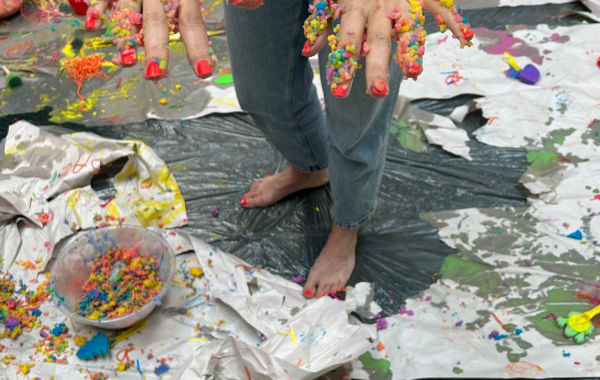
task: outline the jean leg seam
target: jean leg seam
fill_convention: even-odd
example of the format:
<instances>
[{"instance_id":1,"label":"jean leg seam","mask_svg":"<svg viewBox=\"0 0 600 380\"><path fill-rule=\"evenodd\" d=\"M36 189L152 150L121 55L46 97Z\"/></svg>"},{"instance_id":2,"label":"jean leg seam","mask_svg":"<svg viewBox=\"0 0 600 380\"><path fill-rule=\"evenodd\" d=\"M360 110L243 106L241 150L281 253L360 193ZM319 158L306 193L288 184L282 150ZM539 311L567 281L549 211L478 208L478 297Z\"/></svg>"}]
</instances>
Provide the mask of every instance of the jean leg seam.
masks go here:
<instances>
[{"instance_id":1,"label":"jean leg seam","mask_svg":"<svg viewBox=\"0 0 600 380\"><path fill-rule=\"evenodd\" d=\"M303 1L299 1L298 15L296 25L295 23L294 37L290 54L290 61L289 68L290 66L288 87L286 95L287 97L287 108L288 116L292 122L293 128L303 147L307 156L309 165L311 168L317 166L315 157L308 143L308 141L294 112L293 106L295 75L297 60L296 56L297 52L296 50L299 39L299 26L303 25L302 14L302 7L305 3Z\"/></svg>"},{"instance_id":2,"label":"jean leg seam","mask_svg":"<svg viewBox=\"0 0 600 380\"><path fill-rule=\"evenodd\" d=\"M359 227L369 221L375 212L377 207L376 203L375 207L371 208L366 214L355 221L348 223L344 223L340 222L332 213L332 219L336 225L337 225L341 228L346 229L350 229L354 228Z\"/></svg>"}]
</instances>

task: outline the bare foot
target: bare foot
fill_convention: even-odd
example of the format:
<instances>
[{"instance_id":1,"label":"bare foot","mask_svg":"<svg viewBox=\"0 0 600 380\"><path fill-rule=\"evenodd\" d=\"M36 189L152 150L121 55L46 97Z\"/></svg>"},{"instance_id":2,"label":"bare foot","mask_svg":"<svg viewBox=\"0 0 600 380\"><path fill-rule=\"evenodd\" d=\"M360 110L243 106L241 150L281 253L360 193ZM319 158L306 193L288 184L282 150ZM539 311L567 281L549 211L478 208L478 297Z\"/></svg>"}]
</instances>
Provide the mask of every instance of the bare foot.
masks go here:
<instances>
[{"instance_id":1,"label":"bare foot","mask_svg":"<svg viewBox=\"0 0 600 380\"><path fill-rule=\"evenodd\" d=\"M359 228L351 229L343 229L334 224L326 244L309 273L308 278L304 287L304 295L306 298L319 297L340 291L345 287L352 273L355 266L355 254L357 241L357 237Z\"/></svg>"},{"instance_id":2,"label":"bare foot","mask_svg":"<svg viewBox=\"0 0 600 380\"><path fill-rule=\"evenodd\" d=\"M241 205L246 208L255 208L271 206L292 193L305 189L323 186L329 182L328 169L317 172L309 173L302 173L291 167L287 167L283 172L257 180L248 192L242 198Z\"/></svg>"}]
</instances>

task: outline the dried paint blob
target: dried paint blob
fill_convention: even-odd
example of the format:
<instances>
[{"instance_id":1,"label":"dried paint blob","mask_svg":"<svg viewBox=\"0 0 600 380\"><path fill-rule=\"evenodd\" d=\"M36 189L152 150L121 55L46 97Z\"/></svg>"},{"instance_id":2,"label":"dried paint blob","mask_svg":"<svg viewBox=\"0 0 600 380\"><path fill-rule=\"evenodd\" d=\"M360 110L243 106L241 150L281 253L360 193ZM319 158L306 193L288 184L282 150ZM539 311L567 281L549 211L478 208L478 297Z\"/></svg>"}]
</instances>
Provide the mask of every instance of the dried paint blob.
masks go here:
<instances>
[{"instance_id":1,"label":"dried paint blob","mask_svg":"<svg viewBox=\"0 0 600 380\"><path fill-rule=\"evenodd\" d=\"M75 311L86 318L98 319L119 317L135 311L152 301L162 289L162 283L159 276L158 261L147 253L141 253L135 248L126 249L122 248L115 248L99 254L94 262L90 277L84 284L82 288L84 295L78 301L75 307Z\"/></svg>"}]
</instances>

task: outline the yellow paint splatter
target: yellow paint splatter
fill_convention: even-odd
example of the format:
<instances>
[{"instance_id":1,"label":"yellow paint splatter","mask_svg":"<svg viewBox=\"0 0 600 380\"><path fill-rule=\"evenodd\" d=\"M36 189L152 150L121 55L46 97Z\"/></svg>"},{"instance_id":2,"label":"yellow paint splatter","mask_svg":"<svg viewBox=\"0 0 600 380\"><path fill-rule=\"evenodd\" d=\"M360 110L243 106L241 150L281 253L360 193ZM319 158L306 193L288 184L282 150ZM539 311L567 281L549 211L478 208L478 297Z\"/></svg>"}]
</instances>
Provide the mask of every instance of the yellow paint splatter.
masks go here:
<instances>
[{"instance_id":1,"label":"yellow paint splatter","mask_svg":"<svg viewBox=\"0 0 600 380\"><path fill-rule=\"evenodd\" d=\"M36 111L39 111L43 109L50 103L59 97L61 95L57 95L53 97L50 97L48 94L44 93L40 95L40 104L39 102L37 106L36 104Z\"/></svg>"},{"instance_id":2,"label":"yellow paint splatter","mask_svg":"<svg viewBox=\"0 0 600 380\"><path fill-rule=\"evenodd\" d=\"M112 94L108 99L113 100L120 97L126 97L128 96L128 92L138 79L138 75L135 75L128 79L126 83L122 84L118 92Z\"/></svg>"},{"instance_id":3,"label":"yellow paint splatter","mask_svg":"<svg viewBox=\"0 0 600 380\"><path fill-rule=\"evenodd\" d=\"M80 101L69 102L69 100L65 100L66 106L62 107L52 110L50 114L51 116L50 121L54 122L59 123L67 121L75 120L83 118L83 114L79 112L79 107ZM100 99L108 94L108 90L95 89L90 96L86 98L83 109L88 111L95 107L99 103Z\"/></svg>"}]
</instances>

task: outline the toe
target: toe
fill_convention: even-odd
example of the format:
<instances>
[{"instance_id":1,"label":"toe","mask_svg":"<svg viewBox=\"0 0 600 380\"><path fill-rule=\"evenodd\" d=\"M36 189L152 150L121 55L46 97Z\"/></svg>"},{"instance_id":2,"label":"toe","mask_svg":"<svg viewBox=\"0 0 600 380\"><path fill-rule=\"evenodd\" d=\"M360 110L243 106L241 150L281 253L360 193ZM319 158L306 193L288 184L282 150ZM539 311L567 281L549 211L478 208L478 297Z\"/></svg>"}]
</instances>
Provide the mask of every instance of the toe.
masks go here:
<instances>
[{"instance_id":1,"label":"toe","mask_svg":"<svg viewBox=\"0 0 600 380\"><path fill-rule=\"evenodd\" d=\"M316 291L317 283L316 276L314 276L312 272L309 275L307 280L304 286L303 291L304 297L308 299L312 298L316 295Z\"/></svg>"},{"instance_id":2,"label":"toe","mask_svg":"<svg viewBox=\"0 0 600 380\"><path fill-rule=\"evenodd\" d=\"M319 283L319 285L317 291L317 295L316 295L318 298L329 295L329 294L333 289L332 283L330 282L327 282L323 283Z\"/></svg>"}]
</instances>

